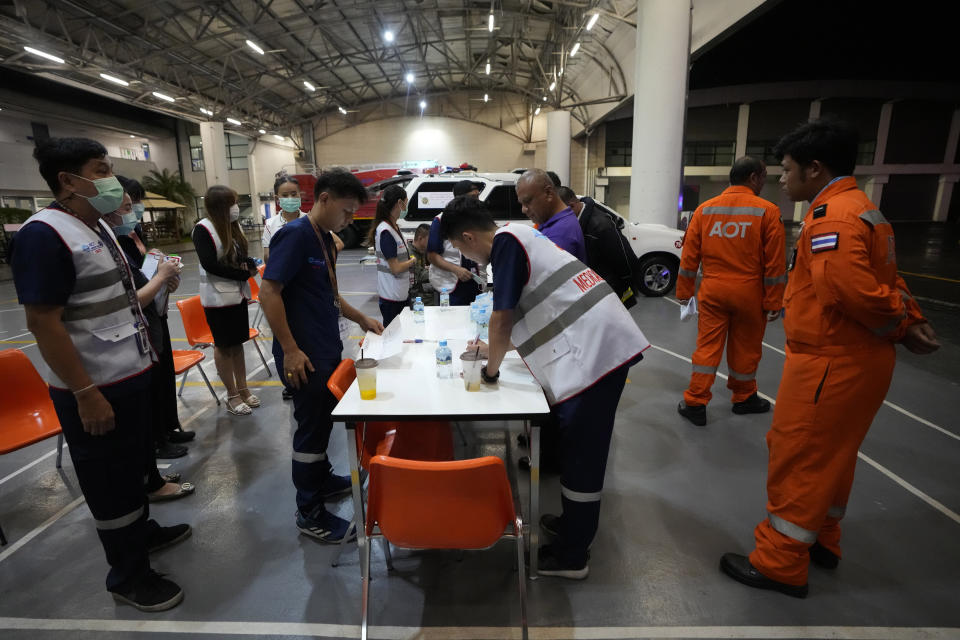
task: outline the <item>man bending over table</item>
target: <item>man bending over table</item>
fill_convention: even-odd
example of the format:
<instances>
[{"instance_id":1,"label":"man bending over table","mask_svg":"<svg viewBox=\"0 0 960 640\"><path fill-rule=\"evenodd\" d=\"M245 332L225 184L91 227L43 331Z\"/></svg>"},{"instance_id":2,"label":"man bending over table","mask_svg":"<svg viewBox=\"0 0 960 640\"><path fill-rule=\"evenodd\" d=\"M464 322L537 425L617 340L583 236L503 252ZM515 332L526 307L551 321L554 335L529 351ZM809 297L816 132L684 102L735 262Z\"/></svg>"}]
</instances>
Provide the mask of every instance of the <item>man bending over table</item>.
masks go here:
<instances>
[{"instance_id":1,"label":"man bending over table","mask_svg":"<svg viewBox=\"0 0 960 640\"><path fill-rule=\"evenodd\" d=\"M494 284L494 303L489 329L489 345L479 344L487 353L487 364L482 371L483 382L496 385L504 355L514 346L544 390L560 432L563 469L561 476L562 516L544 514L539 524L553 542L540 548L539 574L575 579L588 577L588 551L598 527L601 493L616 411L629 368L640 360L649 343L608 284L593 271L535 229L515 223L498 228L483 202L460 196L448 204L441 219L441 235L474 262L492 264Z\"/></svg>"}]
</instances>

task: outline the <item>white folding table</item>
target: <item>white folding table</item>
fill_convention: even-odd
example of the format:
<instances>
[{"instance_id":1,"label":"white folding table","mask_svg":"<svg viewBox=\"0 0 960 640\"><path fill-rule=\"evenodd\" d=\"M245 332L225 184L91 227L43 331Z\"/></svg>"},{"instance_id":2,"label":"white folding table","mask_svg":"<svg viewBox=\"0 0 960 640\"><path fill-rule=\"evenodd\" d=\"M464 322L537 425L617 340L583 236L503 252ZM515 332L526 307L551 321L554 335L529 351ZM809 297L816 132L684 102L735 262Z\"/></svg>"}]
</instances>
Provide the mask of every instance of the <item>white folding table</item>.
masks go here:
<instances>
[{"instance_id":1,"label":"white folding table","mask_svg":"<svg viewBox=\"0 0 960 640\"><path fill-rule=\"evenodd\" d=\"M423 343L404 343L400 353L379 361L377 369L377 397L372 400L361 400L356 379L331 414L335 420L345 422L347 426L354 510L357 521L358 548L362 551L365 544L364 516L354 430L358 423L369 421L469 421L514 420L526 422L549 415L549 406L541 388L515 351L508 353L501 367L499 383L494 386L483 385L478 392L466 392L460 373L459 355L465 350L467 341L477 337L469 317L469 307L426 307L424 324L417 324L409 307L392 322L400 324L403 340L425 339ZM530 511L528 521L531 578L537 577L539 534L539 498L540 464L539 427L534 425L529 429L530 465ZM445 339L453 354L453 379L439 379L436 374L435 350L440 339Z\"/></svg>"}]
</instances>

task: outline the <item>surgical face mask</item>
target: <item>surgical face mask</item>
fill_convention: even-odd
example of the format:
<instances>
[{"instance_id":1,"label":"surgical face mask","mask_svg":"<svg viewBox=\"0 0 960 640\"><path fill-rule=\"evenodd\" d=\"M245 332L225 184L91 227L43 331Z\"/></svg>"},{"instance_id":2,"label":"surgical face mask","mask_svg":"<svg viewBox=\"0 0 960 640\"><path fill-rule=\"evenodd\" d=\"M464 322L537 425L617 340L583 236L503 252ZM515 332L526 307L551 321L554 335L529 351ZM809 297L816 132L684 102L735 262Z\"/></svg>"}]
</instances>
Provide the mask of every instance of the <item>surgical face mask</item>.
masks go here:
<instances>
[{"instance_id":1,"label":"surgical face mask","mask_svg":"<svg viewBox=\"0 0 960 640\"><path fill-rule=\"evenodd\" d=\"M301 205L301 197L279 197L279 203L282 210L288 213L299 212Z\"/></svg>"},{"instance_id":2,"label":"surgical face mask","mask_svg":"<svg viewBox=\"0 0 960 640\"><path fill-rule=\"evenodd\" d=\"M113 227L114 234L119 237L128 235L132 232L137 223L136 220L132 222L124 222L123 224L117 225ZM122 216L125 218L128 216Z\"/></svg>"},{"instance_id":3,"label":"surgical face mask","mask_svg":"<svg viewBox=\"0 0 960 640\"><path fill-rule=\"evenodd\" d=\"M132 205L132 210L136 217L138 221L142 220L145 210L145 205L141 203L136 203Z\"/></svg>"},{"instance_id":4,"label":"surgical face mask","mask_svg":"<svg viewBox=\"0 0 960 640\"><path fill-rule=\"evenodd\" d=\"M400 210L399 214L398 219L405 219L408 213L408 208L404 208Z\"/></svg>"},{"instance_id":5,"label":"surgical face mask","mask_svg":"<svg viewBox=\"0 0 960 640\"><path fill-rule=\"evenodd\" d=\"M78 193L74 194L88 200L91 206L102 215L115 211L121 204L123 200L124 191L122 186L115 176L92 180L73 174L69 174L92 183L96 188L98 193L96 196L88 197Z\"/></svg>"},{"instance_id":6,"label":"surgical face mask","mask_svg":"<svg viewBox=\"0 0 960 640\"><path fill-rule=\"evenodd\" d=\"M122 214L121 219L122 219L122 223L127 224L131 223L135 225L138 221L137 214L133 212L125 214Z\"/></svg>"},{"instance_id":7,"label":"surgical face mask","mask_svg":"<svg viewBox=\"0 0 960 640\"><path fill-rule=\"evenodd\" d=\"M229 212L231 222L235 222L239 219L240 211L239 206L235 204L230 207Z\"/></svg>"}]
</instances>

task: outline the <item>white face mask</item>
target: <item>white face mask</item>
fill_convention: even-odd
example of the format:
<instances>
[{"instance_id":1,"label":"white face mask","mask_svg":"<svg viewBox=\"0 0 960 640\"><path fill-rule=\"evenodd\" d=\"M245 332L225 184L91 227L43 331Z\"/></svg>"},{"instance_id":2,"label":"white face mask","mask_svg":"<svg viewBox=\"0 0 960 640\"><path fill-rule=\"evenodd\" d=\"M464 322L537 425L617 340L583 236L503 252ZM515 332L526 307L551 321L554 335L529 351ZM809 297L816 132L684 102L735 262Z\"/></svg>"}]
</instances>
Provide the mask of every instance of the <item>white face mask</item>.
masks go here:
<instances>
[{"instance_id":1,"label":"white face mask","mask_svg":"<svg viewBox=\"0 0 960 640\"><path fill-rule=\"evenodd\" d=\"M231 222L235 222L239 219L240 211L239 207L236 203L229 208L230 220Z\"/></svg>"}]
</instances>

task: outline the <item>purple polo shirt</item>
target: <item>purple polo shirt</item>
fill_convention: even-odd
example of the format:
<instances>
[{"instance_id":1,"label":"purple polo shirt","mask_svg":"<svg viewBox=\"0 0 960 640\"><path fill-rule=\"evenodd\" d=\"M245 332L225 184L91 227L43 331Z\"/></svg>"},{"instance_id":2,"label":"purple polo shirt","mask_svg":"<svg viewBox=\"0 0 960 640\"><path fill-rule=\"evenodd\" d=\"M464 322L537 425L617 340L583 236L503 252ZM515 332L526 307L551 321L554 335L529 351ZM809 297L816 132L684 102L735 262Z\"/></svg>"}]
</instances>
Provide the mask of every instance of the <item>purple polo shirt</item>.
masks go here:
<instances>
[{"instance_id":1,"label":"purple polo shirt","mask_svg":"<svg viewBox=\"0 0 960 640\"><path fill-rule=\"evenodd\" d=\"M538 230L550 239L558 246L571 254L585 264L587 261L584 236L575 213L569 207L551 216L549 220L539 226Z\"/></svg>"}]
</instances>

